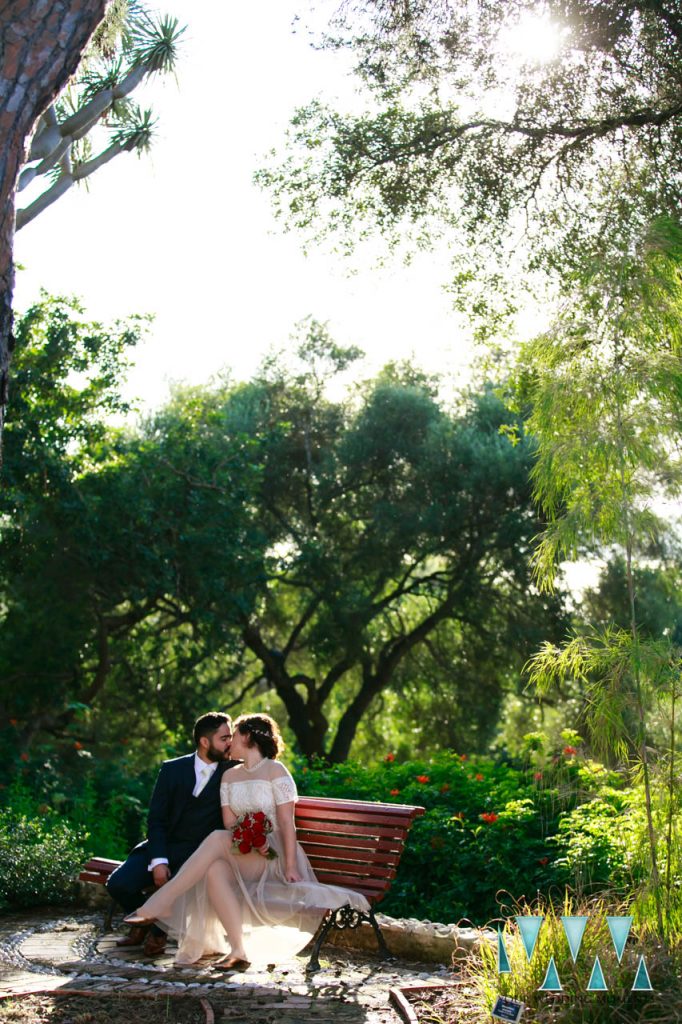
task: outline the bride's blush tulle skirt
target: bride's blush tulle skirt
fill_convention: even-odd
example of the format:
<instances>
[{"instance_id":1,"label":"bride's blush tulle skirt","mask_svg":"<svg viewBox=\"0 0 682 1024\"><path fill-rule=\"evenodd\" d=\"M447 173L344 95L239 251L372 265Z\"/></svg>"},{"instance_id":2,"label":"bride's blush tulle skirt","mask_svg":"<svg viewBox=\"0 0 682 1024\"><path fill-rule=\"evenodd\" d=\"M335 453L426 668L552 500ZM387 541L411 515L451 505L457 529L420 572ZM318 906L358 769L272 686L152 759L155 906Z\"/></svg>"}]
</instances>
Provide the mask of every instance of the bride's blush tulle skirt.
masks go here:
<instances>
[{"instance_id":1,"label":"bride's blush tulle skirt","mask_svg":"<svg viewBox=\"0 0 682 1024\"><path fill-rule=\"evenodd\" d=\"M281 963L296 955L307 945L317 930L326 911L348 904L360 911L369 911L369 904L364 896L351 890L318 882L303 849L297 842L297 868L302 882L288 883L283 876L284 855L279 831L273 831L269 836L270 847L279 855L272 859L265 859L255 852L243 855L233 853L225 832L215 832L206 839L173 879L154 894L140 910L146 917L154 917L178 944L177 964L190 964L209 954L226 954L232 952L224 928L210 899L207 878L210 867L218 859L226 860L229 867L226 871L241 905L244 947L247 959L254 963ZM191 878L197 878L188 889L185 883Z\"/></svg>"}]
</instances>

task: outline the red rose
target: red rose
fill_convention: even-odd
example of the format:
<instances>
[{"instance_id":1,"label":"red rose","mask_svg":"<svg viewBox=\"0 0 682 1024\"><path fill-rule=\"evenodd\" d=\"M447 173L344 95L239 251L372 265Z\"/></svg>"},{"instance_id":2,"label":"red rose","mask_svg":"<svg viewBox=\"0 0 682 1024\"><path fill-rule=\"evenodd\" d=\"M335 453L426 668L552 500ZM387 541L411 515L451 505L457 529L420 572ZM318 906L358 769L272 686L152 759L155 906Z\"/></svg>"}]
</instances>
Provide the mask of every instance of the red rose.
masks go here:
<instances>
[{"instance_id":1,"label":"red rose","mask_svg":"<svg viewBox=\"0 0 682 1024\"><path fill-rule=\"evenodd\" d=\"M533 776L534 780L536 781L540 781L543 777L543 776L542 772L535 772Z\"/></svg>"},{"instance_id":2,"label":"red rose","mask_svg":"<svg viewBox=\"0 0 682 1024\"><path fill-rule=\"evenodd\" d=\"M251 849L251 842L244 840L239 843L239 849L242 854L247 854Z\"/></svg>"},{"instance_id":3,"label":"red rose","mask_svg":"<svg viewBox=\"0 0 682 1024\"><path fill-rule=\"evenodd\" d=\"M415 780L422 784L428 783L430 781L430 777L427 775L417 775Z\"/></svg>"},{"instance_id":4,"label":"red rose","mask_svg":"<svg viewBox=\"0 0 682 1024\"><path fill-rule=\"evenodd\" d=\"M493 823L498 820L498 814L494 812L484 812L479 816L487 823Z\"/></svg>"},{"instance_id":5,"label":"red rose","mask_svg":"<svg viewBox=\"0 0 682 1024\"><path fill-rule=\"evenodd\" d=\"M384 761L389 762L394 762L396 756L392 753L388 753L385 757Z\"/></svg>"},{"instance_id":6,"label":"red rose","mask_svg":"<svg viewBox=\"0 0 682 1024\"><path fill-rule=\"evenodd\" d=\"M475 776L476 781L482 781L485 779L484 778L483 774L479 773L478 772Z\"/></svg>"},{"instance_id":7,"label":"red rose","mask_svg":"<svg viewBox=\"0 0 682 1024\"><path fill-rule=\"evenodd\" d=\"M260 823L264 823L266 819L264 812L260 811L254 814L254 820Z\"/></svg>"},{"instance_id":8,"label":"red rose","mask_svg":"<svg viewBox=\"0 0 682 1024\"><path fill-rule=\"evenodd\" d=\"M567 756L572 756L577 754L577 749L572 746L566 746L563 750L563 754Z\"/></svg>"},{"instance_id":9,"label":"red rose","mask_svg":"<svg viewBox=\"0 0 682 1024\"><path fill-rule=\"evenodd\" d=\"M398 789L393 789L390 791L390 795L392 796L396 796L400 794L400 790Z\"/></svg>"}]
</instances>

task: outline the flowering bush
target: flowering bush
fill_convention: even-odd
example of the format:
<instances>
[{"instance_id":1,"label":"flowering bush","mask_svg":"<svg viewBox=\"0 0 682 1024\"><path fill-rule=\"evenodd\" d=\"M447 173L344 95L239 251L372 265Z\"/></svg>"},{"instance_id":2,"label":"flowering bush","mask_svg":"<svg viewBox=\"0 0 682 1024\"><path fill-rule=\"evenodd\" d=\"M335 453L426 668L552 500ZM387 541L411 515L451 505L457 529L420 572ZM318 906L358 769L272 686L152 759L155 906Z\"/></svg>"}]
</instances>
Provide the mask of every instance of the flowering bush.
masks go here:
<instances>
[{"instance_id":1,"label":"flowering bush","mask_svg":"<svg viewBox=\"0 0 682 1024\"><path fill-rule=\"evenodd\" d=\"M349 762L336 766L315 762L305 774L294 764L293 769L301 794L422 805L426 811L412 826L395 881L380 907L383 913L448 922L468 918L480 925L499 914L498 891L503 889L515 897L584 879L587 873L597 881L623 880L627 851L613 833L611 813L627 799L620 778L600 765L580 757L561 757L552 764L554 752L546 751L537 735L526 763L494 762L489 758L444 751L429 761L383 761L372 767ZM578 812L593 805L595 817L588 820ZM564 745L580 747L573 733L564 738ZM579 839L584 824L584 840Z\"/></svg>"}]
</instances>

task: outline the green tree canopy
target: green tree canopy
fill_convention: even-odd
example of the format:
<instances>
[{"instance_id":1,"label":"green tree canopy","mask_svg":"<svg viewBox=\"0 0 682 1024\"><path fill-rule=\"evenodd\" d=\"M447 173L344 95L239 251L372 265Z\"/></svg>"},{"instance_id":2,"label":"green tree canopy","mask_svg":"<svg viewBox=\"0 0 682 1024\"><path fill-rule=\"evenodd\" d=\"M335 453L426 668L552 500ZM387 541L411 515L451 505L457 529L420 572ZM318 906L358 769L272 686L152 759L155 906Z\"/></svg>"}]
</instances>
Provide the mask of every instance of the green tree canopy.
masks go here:
<instances>
[{"instance_id":1,"label":"green tree canopy","mask_svg":"<svg viewBox=\"0 0 682 1024\"><path fill-rule=\"evenodd\" d=\"M179 390L170 404L136 430L99 432L102 412L118 405L115 363L123 357L125 336L105 340L100 328L71 324L64 304L48 304L26 315L17 359L27 397L8 426L8 456L13 482L1 533L3 629L0 635L0 674L6 715L60 737L77 727L111 739L120 728L148 737L182 728L207 704L271 706L286 722L300 752L342 761L381 696L411 691L412 708L423 695L425 715L449 702L476 703L469 729L463 711L452 712L443 724L443 740L486 745L503 693L517 685L521 665L543 636L559 637L561 599L538 593L531 582L531 542L540 525L531 499L529 475L533 452L519 421L515 446L500 429L510 415L490 389L450 409L438 398L433 382L413 367L390 366L349 399L331 400L323 385L358 354L335 345L315 323L300 346L300 373L271 359L251 382ZM46 355L58 339L62 355L83 350L90 360L80 367L93 397L79 406L71 378L62 371L45 374ZM58 486L39 486L45 464Z\"/></svg>"},{"instance_id":2,"label":"green tree canopy","mask_svg":"<svg viewBox=\"0 0 682 1024\"><path fill-rule=\"evenodd\" d=\"M297 111L292 121L286 159L259 173L286 225L316 237L333 236L346 246L377 230L396 245L408 238L421 247L445 232L455 245L454 297L469 313L484 314L494 329L508 307L499 287L514 274L527 286L537 271L566 280L603 246L602 234L616 221L620 254L657 214L677 216L680 208L682 95L682 7L674 0L609 4L570 0L511 0L503 5L494 0L360 1L343 4L325 43L352 52L359 81L366 90L366 111L360 114L330 108L317 99ZM513 32L531 37L541 23L554 25L556 52L537 60L514 53Z\"/></svg>"}]
</instances>

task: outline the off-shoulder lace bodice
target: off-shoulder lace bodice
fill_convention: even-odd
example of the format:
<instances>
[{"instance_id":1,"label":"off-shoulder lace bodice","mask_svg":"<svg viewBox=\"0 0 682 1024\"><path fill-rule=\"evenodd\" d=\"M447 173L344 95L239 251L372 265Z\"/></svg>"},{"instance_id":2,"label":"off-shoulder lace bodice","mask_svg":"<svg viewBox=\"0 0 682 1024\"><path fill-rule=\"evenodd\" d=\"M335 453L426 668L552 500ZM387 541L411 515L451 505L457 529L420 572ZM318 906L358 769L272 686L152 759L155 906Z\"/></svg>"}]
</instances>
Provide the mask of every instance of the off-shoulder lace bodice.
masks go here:
<instances>
[{"instance_id":1,"label":"off-shoulder lace bodice","mask_svg":"<svg viewBox=\"0 0 682 1024\"><path fill-rule=\"evenodd\" d=\"M280 804L297 800L296 784L288 771L282 764L266 759L253 775L249 775L240 766L225 773L220 789L221 805L228 806L238 817L248 812L262 811L272 823L273 830L277 829L276 807Z\"/></svg>"}]
</instances>

